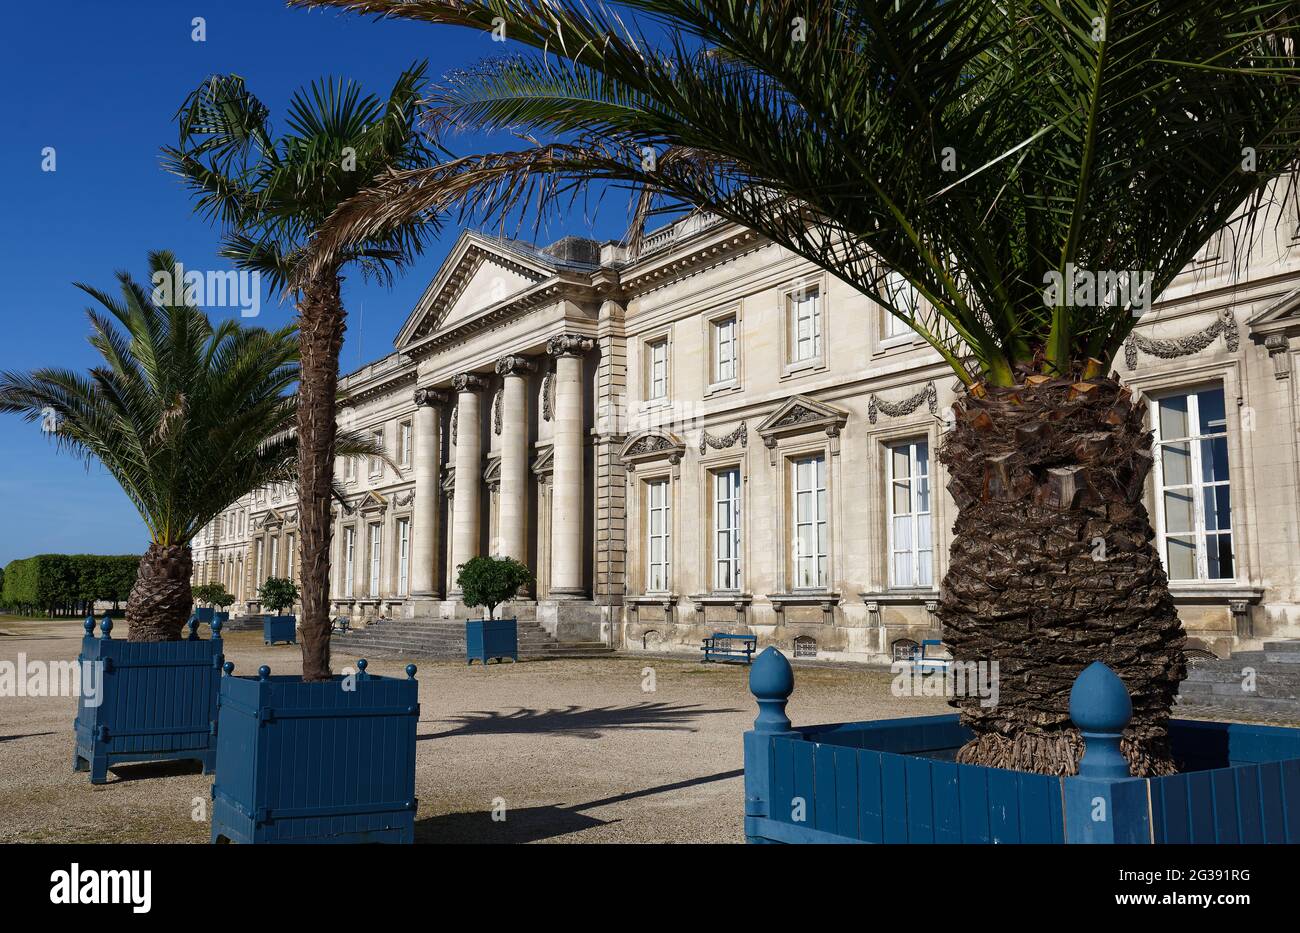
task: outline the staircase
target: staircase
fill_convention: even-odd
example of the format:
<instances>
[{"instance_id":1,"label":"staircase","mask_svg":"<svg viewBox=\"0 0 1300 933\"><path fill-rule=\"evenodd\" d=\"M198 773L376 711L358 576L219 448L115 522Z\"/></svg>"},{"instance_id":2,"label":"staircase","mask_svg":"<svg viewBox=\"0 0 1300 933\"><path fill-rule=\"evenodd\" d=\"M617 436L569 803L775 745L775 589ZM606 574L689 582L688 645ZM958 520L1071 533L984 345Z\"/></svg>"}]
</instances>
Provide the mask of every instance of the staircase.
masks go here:
<instances>
[{"instance_id":1,"label":"staircase","mask_svg":"<svg viewBox=\"0 0 1300 933\"><path fill-rule=\"evenodd\" d=\"M1177 702L1180 707L1196 707L1204 710L1246 715L1277 721L1300 722L1300 640L1264 642L1262 650L1237 651L1227 659L1199 661L1189 666L1187 679L1181 684ZM1254 691L1242 690L1249 670L1254 672Z\"/></svg>"},{"instance_id":2,"label":"staircase","mask_svg":"<svg viewBox=\"0 0 1300 933\"><path fill-rule=\"evenodd\" d=\"M466 656L465 622L425 618L374 621L364 628L332 636L331 646L346 653L368 657L420 658L464 661ZM539 660L563 658L591 658L612 656L612 650L602 642L560 643L535 621L518 619L519 660Z\"/></svg>"}]
</instances>

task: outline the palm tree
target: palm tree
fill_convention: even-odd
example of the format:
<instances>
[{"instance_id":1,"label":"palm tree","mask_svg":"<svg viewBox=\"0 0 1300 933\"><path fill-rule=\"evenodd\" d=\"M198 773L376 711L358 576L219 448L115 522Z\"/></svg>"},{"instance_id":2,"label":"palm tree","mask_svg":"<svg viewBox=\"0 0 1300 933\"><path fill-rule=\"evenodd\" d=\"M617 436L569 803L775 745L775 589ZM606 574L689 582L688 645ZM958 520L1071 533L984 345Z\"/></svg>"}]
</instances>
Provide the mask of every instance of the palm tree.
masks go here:
<instances>
[{"instance_id":1,"label":"palm tree","mask_svg":"<svg viewBox=\"0 0 1300 933\"><path fill-rule=\"evenodd\" d=\"M420 217L390 226L381 236L361 239L304 278L296 278L306 245L327 217L353 195L393 172L427 166L435 155L415 126L415 105L426 67L419 64L401 73L386 101L364 94L356 83L326 79L294 94L287 109L288 133L276 139L265 107L235 74L208 78L188 96L179 112L179 145L163 149L164 166L182 178L196 199L196 211L224 228L223 254L241 268L259 271L277 288L289 288L297 304L301 362L297 430L302 452L298 484L304 680L321 680L330 677L329 612L330 494L333 482L336 396L340 353L345 327L341 270L350 264L386 280L420 253L431 225Z\"/></svg>"},{"instance_id":2,"label":"palm tree","mask_svg":"<svg viewBox=\"0 0 1300 933\"><path fill-rule=\"evenodd\" d=\"M289 481L297 471L298 447L292 430L296 404L290 390L298 378L297 347L293 326L273 331L225 320L215 324L190 301L187 287L162 288L167 281L179 285L184 271L169 252L154 252L149 259L153 292L119 272L120 297L84 284L77 285L103 307L87 311L92 330L90 342L104 360L86 376L63 369L0 373L0 411L22 414L28 422L40 421L59 447L102 464L119 483L145 522L151 539L126 605L130 641L177 640L191 609L192 539L234 501L266 484ZM340 440L341 450L366 455L374 445L350 434Z\"/></svg>"},{"instance_id":3,"label":"palm tree","mask_svg":"<svg viewBox=\"0 0 1300 933\"><path fill-rule=\"evenodd\" d=\"M520 150L454 159L429 169L396 174L341 208L318 239L319 262L412 216L461 204L499 216L532 198L545 205L591 181L638 188L638 210L689 205L745 225L839 277L907 324L948 362L963 386L941 454L959 512L939 613L956 657L1000 663L1000 704L985 709L974 696L955 701L976 737L958 754L961 761L1052 773L1073 773L1082 745L1067 716L1072 678L1092 660L1104 660L1122 676L1135 706L1123 747L1135 775L1172 771L1165 725L1183 672L1183 636L1141 494L1153 459L1140 405L1108 370L1146 296L1109 287L1090 299L1075 293L1073 271L1143 276L1154 299L1210 240L1226 230L1251 242L1275 193L1290 186L1300 141L1299 2L1287 0L628 0L620 5L655 22L658 42L625 25L617 10L576 0L295 0L290 5L326 7L502 32L523 51L446 78L427 101L433 124L511 130L544 140Z\"/></svg>"}]
</instances>

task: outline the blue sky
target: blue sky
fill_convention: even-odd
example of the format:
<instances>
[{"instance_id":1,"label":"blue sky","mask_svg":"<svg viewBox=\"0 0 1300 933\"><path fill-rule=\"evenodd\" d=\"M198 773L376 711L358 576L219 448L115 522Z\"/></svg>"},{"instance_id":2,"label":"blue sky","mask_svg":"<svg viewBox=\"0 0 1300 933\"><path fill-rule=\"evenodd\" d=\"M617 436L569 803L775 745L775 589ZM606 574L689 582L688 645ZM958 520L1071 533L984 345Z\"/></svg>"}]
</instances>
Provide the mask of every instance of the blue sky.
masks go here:
<instances>
[{"instance_id":1,"label":"blue sky","mask_svg":"<svg viewBox=\"0 0 1300 933\"><path fill-rule=\"evenodd\" d=\"M22 371L48 365L86 370L97 361L85 338L87 297L71 285L75 280L110 289L120 268L145 281L148 250L170 248L191 269L226 268L217 255L218 233L197 217L177 180L159 170L158 146L175 140L174 112L186 95L206 74L238 72L277 117L295 88L318 77L335 75L357 79L369 91L386 93L403 67L427 57L432 78L506 49L482 34L448 27L288 9L273 0L213 0L187 5L168 0L132 0L128 3L74 0L57 4L18 4L7 7L0 42L0 86L5 88L6 131L0 153L0 269L5 287L0 295L0 369ZM147 533L132 505L103 469L56 450L35 425L0 415L0 563L41 552L139 553L147 546ZM345 371L392 350L392 338L458 235L451 227L391 290L352 275L344 285L350 325L341 361ZM553 222L535 237L545 242L573 232L602 239L620 236L627 226L626 199L616 194L607 197L596 219L575 215ZM264 296L260 323L277 326L291 318L293 309ZM481 150L483 140L461 136L450 141L457 153ZM191 40L195 15L206 20L206 42ZM42 150L55 149L56 171L42 172ZM531 221L518 235L533 237Z\"/></svg>"}]
</instances>

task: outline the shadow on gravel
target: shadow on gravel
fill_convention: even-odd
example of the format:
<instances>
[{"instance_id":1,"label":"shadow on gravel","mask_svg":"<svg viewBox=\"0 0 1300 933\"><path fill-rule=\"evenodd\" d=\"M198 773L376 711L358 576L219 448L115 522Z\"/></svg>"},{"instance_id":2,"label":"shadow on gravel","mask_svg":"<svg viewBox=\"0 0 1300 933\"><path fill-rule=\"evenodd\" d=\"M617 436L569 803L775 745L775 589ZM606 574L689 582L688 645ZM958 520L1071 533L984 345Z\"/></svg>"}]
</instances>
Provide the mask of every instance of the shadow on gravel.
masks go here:
<instances>
[{"instance_id":1,"label":"shadow on gravel","mask_svg":"<svg viewBox=\"0 0 1300 933\"><path fill-rule=\"evenodd\" d=\"M117 778L112 783L173 777L180 775L201 773L202 765L200 761L189 759L118 765L109 768L109 773Z\"/></svg>"},{"instance_id":2,"label":"shadow on gravel","mask_svg":"<svg viewBox=\"0 0 1300 933\"><path fill-rule=\"evenodd\" d=\"M545 806L506 810L504 819L494 820L492 810L446 814L415 821L415 840L416 844L515 844L535 842L582 831L589 828L621 822L617 820L606 821L585 815L583 811L645 797L743 776L743 768L625 793L568 807Z\"/></svg>"},{"instance_id":3,"label":"shadow on gravel","mask_svg":"<svg viewBox=\"0 0 1300 933\"><path fill-rule=\"evenodd\" d=\"M0 743L27 738L47 736L59 734L53 731L25 734L7 735L0 736Z\"/></svg>"},{"instance_id":4,"label":"shadow on gravel","mask_svg":"<svg viewBox=\"0 0 1300 933\"><path fill-rule=\"evenodd\" d=\"M706 715L742 712L735 708L707 709L694 705L672 705L664 703L648 703L621 707L585 708L577 706L539 710L520 708L513 712L477 711L441 721L460 725L445 731L417 736L421 740L468 735L513 734L553 734L598 740L606 730L633 729L694 732L698 730L691 724Z\"/></svg>"}]
</instances>

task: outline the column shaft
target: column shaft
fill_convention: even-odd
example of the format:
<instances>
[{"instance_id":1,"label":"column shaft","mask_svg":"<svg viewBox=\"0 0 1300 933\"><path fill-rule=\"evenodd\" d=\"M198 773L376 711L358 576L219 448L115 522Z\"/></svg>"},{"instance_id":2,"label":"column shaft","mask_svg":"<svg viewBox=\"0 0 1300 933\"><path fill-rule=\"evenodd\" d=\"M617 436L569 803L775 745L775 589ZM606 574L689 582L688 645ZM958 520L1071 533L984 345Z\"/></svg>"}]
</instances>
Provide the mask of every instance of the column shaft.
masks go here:
<instances>
[{"instance_id":1,"label":"column shaft","mask_svg":"<svg viewBox=\"0 0 1300 933\"><path fill-rule=\"evenodd\" d=\"M579 598L586 595L582 559L583 527L586 516L583 499L584 449L583 354L594 346L590 338L567 335L551 339L548 351L556 357L552 510L551 523L551 595L558 598Z\"/></svg>"},{"instance_id":2,"label":"column shaft","mask_svg":"<svg viewBox=\"0 0 1300 933\"><path fill-rule=\"evenodd\" d=\"M497 361L496 372L504 377L501 404L501 455L498 509L499 554L527 563L528 442L527 372L532 368L528 361L519 356L509 356Z\"/></svg>"},{"instance_id":3,"label":"column shaft","mask_svg":"<svg viewBox=\"0 0 1300 933\"><path fill-rule=\"evenodd\" d=\"M480 401L479 393L484 384L482 378L474 374L462 374L455 377L453 384L457 394L452 544L452 563L449 578L452 582L452 592L459 595L460 589L455 583L458 567L479 554L482 474L482 447Z\"/></svg>"},{"instance_id":4,"label":"column shaft","mask_svg":"<svg viewBox=\"0 0 1300 933\"><path fill-rule=\"evenodd\" d=\"M440 554L438 546L438 518L442 493L440 477L441 445L440 427L441 405L446 395L429 389L417 389L415 395L417 410L414 427L414 462L416 486L411 529L409 590L412 597L430 597L438 595Z\"/></svg>"}]
</instances>

